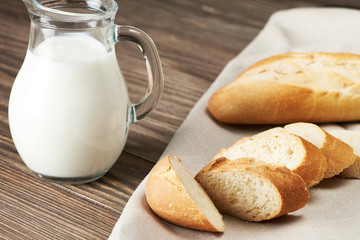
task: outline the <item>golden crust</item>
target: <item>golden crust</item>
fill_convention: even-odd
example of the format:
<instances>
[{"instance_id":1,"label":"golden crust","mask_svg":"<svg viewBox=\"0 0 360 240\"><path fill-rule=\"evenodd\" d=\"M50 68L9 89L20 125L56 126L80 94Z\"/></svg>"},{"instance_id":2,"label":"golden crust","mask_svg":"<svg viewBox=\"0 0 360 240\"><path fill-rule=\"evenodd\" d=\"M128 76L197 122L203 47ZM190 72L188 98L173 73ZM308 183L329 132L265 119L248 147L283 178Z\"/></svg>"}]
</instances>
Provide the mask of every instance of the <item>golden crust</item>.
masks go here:
<instances>
[{"instance_id":1,"label":"golden crust","mask_svg":"<svg viewBox=\"0 0 360 240\"><path fill-rule=\"evenodd\" d=\"M338 174L348 167L355 161L355 157L354 153L353 148L341 140L336 138L317 125L312 123L299 122L290 124L284 126L285 130L293 133L316 145L321 151L325 157L327 162L327 168L323 178L330 178Z\"/></svg>"},{"instance_id":2,"label":"golden crust","mask_svg":"<svg viewBox=\"0 0 360 240\"><path fill-rule=\"evenodd\" d=\"M355 157L355 160L352 165L342 171L339 175L339 177L346 178L351 178L360 179L360 147L359 149L360 143L360 132L358 131L349 130L341 129L342 130L337 129L337 130L333 129L328 131L331 135L344 142L353 148L354 153Z\"/></svg>"},{"instance_id":3,"label":"golden crust","mask_svg":"<svg viewBox=\"0 0 360 240\"><path fill-rule=\"evenodd\" d=\"M295 173L301 176L305 182L308 188L309 188L319 183L324 177L327 167L327 162L325 157L321 151L314 145L308 141L295 134L291 133L287 131L282 128L273 128L255 135L251 137L246 137L242 138L234 143L230 148L231 148L237 145L240 145L244 142L255 138L259 138L269 136L273 134L277 134L278 132L282 132L285 134L293 136L299 144L304 149L305 155L300 164L295 168L291 170ZM227 149L222 149L217 153L213 159L214 160L224 155Z\"/></svg>"},{"instance_id":4,"label":"golden crust","mask_svg":"<svg viewBox=\"0 0 360 240\"><path fill-rule=\"evenodd\" d=\"M326 57L330 59L331 58L337 61L350 61L348 60L356 61L360 61L360 55L351 53L338 53L322 52L306 53L298 52L294 52L292 53L286 53L273 56L270 57L259 61L251 66L249 69L257 68L266 65L275 61L280 61L290 59L288 58L293 59L299 58L304 59L308 61L312 61L316 58L320 56L321 57Z\"/></svg>"},{"instance_id":5,"label":"golden crust","mask_svg":"<svg viewBox=\"0 0 360 240\"><path fill-rule=\"evenodd\" d=\"M251 221L260 221L275 218L297 210L305 206L309 199L309 194L305 183L302 178L285 167L276 165L269 164L250 158L245 157L234 160L229 160L223 157L214 160L206 166L196 175L195 179L199 179L201 175L207 172L225 172L232 171L240 173L243 172L252 173L259 178L263 178L270 182L277 190L281 198L281 203L279 203L279 209L274 215L270 215L263 219L258 218L250 219L245 219ZM227 213L231 215L231 212Z\"/></svg>"},{"instance_id":6,"label":"golden crust","mask_svg":"<svg viewBox=\"0 0 360 240\"><path fill-rule=\"evenodd\" d=\"M303 145L305 149L306 155L304 159L302 164L297 168L292 171L300 175L304 180L309 188L319 183L324 177L324 175L327 169L327 163L326 158L320 150L320 149L316 147L316 146L304 139L300 137L299 138Z\"/></svg>"},{"instance_id":7,"label":"golden crust","mask_svg":"<svg viewBox=\"0 0 360 240\"><path fill-rule=\"evenodd\" d=\"M325 133L326 137L324 146L320 149L325 156L327 160L327 170L325 173L324 178L330 178L340 173L354 163L356 156L354 153L353 148L344 142L334 137L324 130L321 130Z\"/></svg>"},{"instance_id":8,"label":"golden crust","mask_svg":"<svg viewBox=\"0 0 360 240\"><path fill-rule=\"evenodd\" d=\"M227 88L221 88L211 96L208 105L208 109L213 116L220 122L236 124L236 123L257 124L271 124L297 121L299 114L305 120L310 120L313 111L315 102L313 90L301 87L267 81L259 81L245 84L240 83Z\"/></svg>"},{"instance_id":9,"label":"golden crust","mask_svg":"<svg viewBox=\"0 0 360 240\"><path fill-rule=\"evenodd\" d=\"M170 154L159 161L152 170L146 183L145 192L147 201L151 209L160 217L167 221L180 226L203 231L222 232L224 231L224 227L221 229L216 229L201 211L185 189L182 183L177 176L175 171L172 166L169 159Z\"/></svg>"},{"instance_id":10,"label":"golden crust","mask_svg":"<svg viewBox=\"0 0 360 240\"><path fill-rule=\"evenodd\" d=\"M354 69L360 66L360 55L341 53L290 53L275 56L265 59L256 63L241 74L232 82L215 92L209 100L208 105L209 112L219 121L224 123L259 124L277 124L303 121L310 122L351 121L360 119L360 85L351 79L360 77ZM261 75L262 71L273 72L267 75ZM336 70L332 70L331 66L336 66ZM344 72L339 73L339 69Z\"/></svg>"}]
</instances>

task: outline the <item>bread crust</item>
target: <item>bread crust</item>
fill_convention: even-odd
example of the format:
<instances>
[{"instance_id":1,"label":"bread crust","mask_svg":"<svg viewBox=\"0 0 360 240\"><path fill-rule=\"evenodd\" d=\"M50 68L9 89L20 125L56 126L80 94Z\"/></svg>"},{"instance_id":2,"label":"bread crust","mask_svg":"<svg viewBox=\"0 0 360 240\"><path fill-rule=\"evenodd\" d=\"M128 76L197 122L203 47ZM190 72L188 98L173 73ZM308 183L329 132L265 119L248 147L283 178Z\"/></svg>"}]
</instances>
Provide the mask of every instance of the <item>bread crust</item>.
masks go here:
<instances>
[{"instance_id":1,"label":"bread crust","mask_svg":"<svg viewBox=\"0 0 360 240\"><path fill-rule=\"evenodd\" d=\"M251 137L242 138L233 144L229 149L237 146L242 144L247 141L251 141L254 139L256 142L256 138L260 138L270 136L274 136L278 134L284 134L291 135L302 147L304 149L305 155L300 164L295 168L290 170L302 177L306 184L308 188L309 188L319 183L324 177L325 172L327 168L327 164L325 156L322 153L319 148L314 145L308 141L304 139L299 136L289 132L282 128L276 127L278 128L273 128L255 135ZM227 149L222 149L217 153L213 159L215 159L223 156ZM253 155L248 157L254 157Z\"/></svg>"},{"instance_id":2,"label":"bread crust","mask_svg":"<svg viewBox=\"0 0 360 240\"><path fill-rule=\"evenodd\" d=\"M299 115L305 121L310 121L315 107L315 102L313 90L302 87L267 81L259 81L245 84L235 82L225 87L220 89L212 95L208 103L208 109L213 116L219 121L225 123L236 124L240 123L245 124L269 124L286 123L298 121Z\"/></svg>"},{"instance_id":3,"label":"bread crust","mask_svg":"<svg viewBox=\"0 0 360 240\"><path fill-rule=\"evenodd\" d=\"M354 151L355 159L352 165L351 165L343 170L338 176L342 178L360 179L360 149L359 145L360 141L360 131L347 130L343 129L339 130L339 129L334 130L333 128L333 130L329 130L329 133L338 139L346 143L352 147Z\"/></svg>"},{"instance_id":4,"label":"bread crust","mask_svg":"<svg viewBox=\"0 0 360 240\"><path fill-rule=\"evenodd\" d=\"M354 154L353 148L344 142L337 138L333 136L323 129L315 124L310 123L298 122L300 123L295 123L284 126L285 129L306 139L307 141L312 142L312 140L307 137L302 135L301 131L306 128L315 134L320 134L324 139L321 146L317 146L325 156L327 163L327 169L324 175L324 178L330 178L338 174L348 167L354 163L356 157Z\"/></svg>"},{"instance_id":5,"label":"bread crust","mask_svg":"<svg viewBox=\"0 0 360 240\"><path fill-rule=\"evenodd\" d=\"M352 148L347 144L331 135L327 132L325 130L321 129L324 132L326 139L323 147L320 149L326 158L327 160L327 169L325 173L324 178L330 178L341 173L345 169L354 163L356 156Z\"/></svg>"},{"instance_id":6,"label":"bread crust","mask_svg":"<svg viewBox=\"0 0 360 240\"><path fill-rule=\"evenodd\" d=\"M234 171L232 172L243 173L241 172L251 173L260 178L262 178L271 183L277 190L281 199L278 210L272 215L270 215L265 218L261 218L257 217L244 219L250 221L258 221L267 220L278 217L297 210L305 206L309 199L309 194L305 183L302 178L285 167L266 163L256 160L257 159L247 157L234 160L228 160L225 156L214 160L206 166L196 175L195 179L202 183L201 179L202 175L208 172L216 173ZM204 184L203 187L208 193L211 198L211 192ZM226 213L233 215L230 211Z\"/></svg>"},{"instance_id":7,"label":"bread crust","mask_svg":"<svg viewBox=\"0 0 360 240\"><path fill-rule=\"evenodd\" d=\"M233 124L282 124L301 121L310 122L351 121L360 120L360 85L345 74L353 74L350 64L360 64L360 55L344 53L289 53L270 57L258 62L246 70L230 83L216 91L210 98L208 104L208 110L218 121ZM327 66L335 65L340 70L342 65L349 67L348 72L341 74ZM332 81L333 87L329 89L326 83L319 82L318 78L324 81L328 79ZM280 72L283 63L294 69L284 69L290 72ZM300 68L299 60L304 66L304 62L315 67ZM273 71L266 77L260 77L263 71ZM275 65L274 69L266 70L270 64Z\"/></svg>"},{"instance_id":8,"label":"bread crust","mask_svg":"<svg viewBox=\"0 0 360 240\"><path fill-rule=\"evenodd\" d=\"M297 168L292 171L296 173L302 177L306 183L308 188L309 188L317 184L324 178L326 170L327 170L327 163L326 158L320 150L320 149L316 147L316 146L304 139L300 137L299 138L303 145L306 150L305 149L306 154L304 158L303 163Z\"/></svg>"},{"instance_id":9,"label":"bread crust","mask_svg":"<svg viewBox=\"0 0 360 240\"><path fill-rule=\"evenodd\" d=\"M150 173L145 188L146 199L151 209L159 216L165 220L179 226L185 227L198 230L216 232L223 232L225 227L218 229L210 223L210 222L204 214L197 206L193 199L192 199L182 183L179 179L173 167L172 166L169 158L174 156L168 155L159 161L154 167Z\"/></svg>"}]
</instances>

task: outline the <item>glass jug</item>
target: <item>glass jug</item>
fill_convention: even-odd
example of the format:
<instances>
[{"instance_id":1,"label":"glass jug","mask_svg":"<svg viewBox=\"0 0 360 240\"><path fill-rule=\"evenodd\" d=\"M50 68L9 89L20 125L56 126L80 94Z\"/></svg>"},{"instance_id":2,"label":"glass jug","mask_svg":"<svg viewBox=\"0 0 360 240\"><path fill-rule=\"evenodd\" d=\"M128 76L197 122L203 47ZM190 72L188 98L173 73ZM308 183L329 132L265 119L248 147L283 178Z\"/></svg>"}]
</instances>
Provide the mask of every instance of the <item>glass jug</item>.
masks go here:
<instances>
[{"instance_id":1,"label":"glass jug","mask_svg":"<svg viewBox=\"0 0 360 240\"><path fill-rule=\"evenodd\" d=\"M143 118L156 106L163 91L163 73L157 50L149 36L135 27L114 25L114 19L118 6L114 0L23 0L28 10L31 22L28 50L22 66L14 82L9 99L9 120L10 130L16 147L25 164L41 179L61 183L78 184L93 181L103 176L117 160L124 147L126 141L129 125ZM120 41L128 41L138 45L144 58L148 72L148 87L144 98L138 103L132 104L129 98L127 88L116 58L114 44Z\"/></svg>"}]
</instances>

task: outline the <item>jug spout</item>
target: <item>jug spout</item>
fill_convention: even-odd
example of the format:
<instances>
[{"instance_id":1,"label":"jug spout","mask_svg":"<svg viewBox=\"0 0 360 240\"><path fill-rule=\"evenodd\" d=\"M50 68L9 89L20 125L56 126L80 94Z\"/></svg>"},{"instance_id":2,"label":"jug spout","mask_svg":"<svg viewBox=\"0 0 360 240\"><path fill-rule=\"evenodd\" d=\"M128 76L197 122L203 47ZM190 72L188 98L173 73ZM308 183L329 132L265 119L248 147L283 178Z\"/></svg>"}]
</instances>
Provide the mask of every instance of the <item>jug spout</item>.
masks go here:
<instances>
[{"instance_id":1,"label":"jug spout","mask_svg":"<svg viewBox=\"0 0 360 240\"><path fill-rule=\"evenodd\" d=\"M31 5L32 6L33 5L33 1L31 0L22 0L27 8Z\"/></svg>"},{"instance_id":2,"label":"jug spout","mask_svg":"<svg viewBox=\"0 0 360 240\"><path fill-rule=\"evenodd\" d=\"M30 16L35 16L33 15L40 16L43 12L43 11L47 10L47 9L46 5L43 5L42 2L47 2L43 0L22 0L27 9L28 12Z\"/></svg>"},{"instance_id":3,"label":"jug spout","mask_svg":"<svg viewBox=\"0 0 360 240\"><path fill-rule=\"evenodd\" d=\"M33 13L37 10L35 10L37 1L31 0L22 0L26 7L28 11L29 15L31 14L35 14Z\"/></svg>"},{"instance_id":4,"label":"jug spout","mask_svg":"<svg viewBox=\"0 0 360 240\"><path fill-rule=\"evenodd\" d=\"M53 17L51 13L51 7L46 6L46 1L42 0L22 0L28 12L30 19L39 18L45 17L51 19ZM47 17L48 13L50 13L51 14ZM44 3L44 4L42 3L43 1Z\"/></svg>"}]
</instances>

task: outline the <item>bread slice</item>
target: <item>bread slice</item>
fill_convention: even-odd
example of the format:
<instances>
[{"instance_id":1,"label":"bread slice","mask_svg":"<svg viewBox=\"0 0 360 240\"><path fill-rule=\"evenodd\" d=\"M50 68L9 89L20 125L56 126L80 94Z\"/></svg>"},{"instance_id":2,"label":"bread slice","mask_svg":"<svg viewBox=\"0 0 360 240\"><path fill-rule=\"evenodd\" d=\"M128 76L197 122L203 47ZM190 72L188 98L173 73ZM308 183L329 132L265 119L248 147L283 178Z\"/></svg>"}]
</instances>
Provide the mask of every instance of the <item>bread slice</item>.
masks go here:
<instances>
[{"instance_id":1,"label":"bread slice","mask_svg":"<svg viewBox=\"0 0 360 240\"><path fill-rule=\"evenodd\" d=\"M184 167L179 158L169 155L159 161L154 167L150 173L146 183L145 191L147 201L151 209L160 217L174 224L185 227L198 230L217 232L223 232L225 228L221 215L206 193L198 183Z\"/></svg>"},{"instance_id":2,"label":"bread slice","mask_svg":"<svg viewBox=\"0 0 360 240\"><path fill-rule=\"evenodd\" d=\"M359 73L360 65L360 55L344 53L288 53L271 57L258 62L249 68L227 85L221 88L212 95L208 103L208 108L210 112L218 121L226 123L259 124L279 124L295 122L328 122L360 120L360 77Z\"/></svg>"},{"instance_id":3,"label":"bread slice","mask_svg":"<svg viewBox=\"0 0 360 240\"><path fill-rule=\"evenodd\" d=\"M285 167L268 164L251 158L242 158L233 160L229 160L225 158L218 158L206 166L197 174L195 178L203 187L220 211L245 220L252 221L260 221L275 218L304 207L309 199L309 195L305 183L302 178Z\"/></svg>"},{"instance_id":4,"label":"bread slice","mask_svg":"<svg viewBox=\"0 0 360 240\"><path fill-rule=\"evenodd\" d=\"M225 157L230 160L234 160L241 157L253 157L268 163L284 166L288 168L302 177L308 188L317 184L323 179L327 167L326 158L316 146L302 138L289 132L282 128L273 128L251 137L242 138L230 147L222 150L213 158Z\"/></svg>"},{"instance_id":5,"label":"bread slice","mask_svg":"<svg viewBox=\"0 0 360 240\"><path fill-rule=\"evenodd\" d=\"M319 148L327 159L327 169L324 176L326 178L330 178L338 174L348 167L354 163L356 157L354 154L353 148L344 142L331 135L327 132L315 124L309 123L300 122L300 123L287 124L284 128L289 131L299 136L312 143Z\"/></svg>"},{"instance_id":6,"label":"bread slice","mask_svg":"<svg viewBox=\"0 0 360 240\"><path fill-rule=\"evenodd\" d=\"M340 173L339 176L343 178L355 178L360 179L360 131L352 130L345 130L335 129L333 130L328 130L328 132L337 138L348 144L353 148L355 155L356 158L353 164Z\"/></svg>"}]
</instances>

